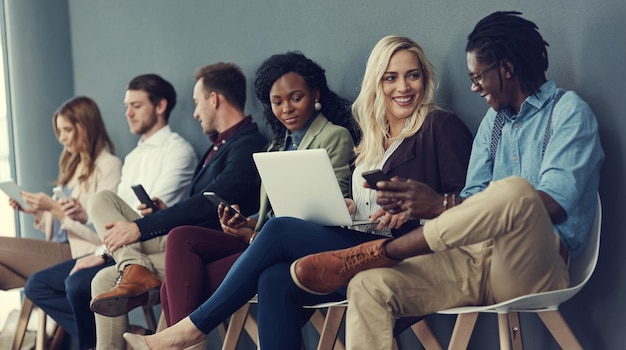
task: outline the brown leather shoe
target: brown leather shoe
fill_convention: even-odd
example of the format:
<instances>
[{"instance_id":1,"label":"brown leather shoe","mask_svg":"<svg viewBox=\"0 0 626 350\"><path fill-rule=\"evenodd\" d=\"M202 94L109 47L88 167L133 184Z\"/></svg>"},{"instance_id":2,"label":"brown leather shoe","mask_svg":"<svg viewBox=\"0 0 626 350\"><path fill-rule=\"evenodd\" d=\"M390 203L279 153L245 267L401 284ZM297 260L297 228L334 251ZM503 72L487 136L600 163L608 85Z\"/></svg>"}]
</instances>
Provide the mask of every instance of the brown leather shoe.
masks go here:
<instances>
[{"instance_id":1,"label":"brown leather shoe","mask_svg":"<svg viewBox=\"0 0 626 350\"><path fill-rule=\"evenodd\" d=\"M115 287L110 291L99 295L92 299L90 306L91 310L102 315L112 317L120 316L139 306L151 306L160 303L160 290L161 282L156 275L146 268L140 265L130 264L125 267L117 281Z\"/></svg>"},{"instance_id":2,"label":"brown leather shoe","mask_svg":"<svg viewBox=\"0 0 626 350\"><path fill-rule=\"evenodd\" d=\"M347 249L332 251L309 255L299 259L292 263L290 267L290 272L293 280L298 287L312 294L323 295L331 293L348 284L351 278L359 272L364 270L381 267L388 267L396 265L399 261L389 259L384 252L383 245L391 238L387 238L364 243Z\"/></svg>"}]
</instances>

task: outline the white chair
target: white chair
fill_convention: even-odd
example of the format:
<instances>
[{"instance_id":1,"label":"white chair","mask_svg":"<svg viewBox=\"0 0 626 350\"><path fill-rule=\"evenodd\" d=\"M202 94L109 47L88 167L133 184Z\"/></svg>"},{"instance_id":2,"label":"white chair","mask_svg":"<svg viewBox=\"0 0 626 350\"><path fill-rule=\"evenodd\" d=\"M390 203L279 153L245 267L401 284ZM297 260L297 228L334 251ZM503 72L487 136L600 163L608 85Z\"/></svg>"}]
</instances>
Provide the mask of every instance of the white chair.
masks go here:
<instances>
[{"instance_id":1,"label":"white chair","mask_svg":"<svg viewBox=\"0 0 626 350\"><path fill-rule=\"evenodd\" d=\"M598 203L587 245L581 255L571 261L569 268L570 282L570 287L564 289L521 296L495 305L481 306L460 307L439 311L440 314L458 314L457 319L448 349L466 349L479 313L494 313L498 314L500 349L505 350L511 349L511 343L514 349L523 349L519 312L533 313L537 314L560 346L564 349L582 349L582 347L561 315L558 309L560 304L571 298L579 292L589 280L595 268L599 254L602 213L600 199L598 195Z\"/></svg>"}]
</instances>

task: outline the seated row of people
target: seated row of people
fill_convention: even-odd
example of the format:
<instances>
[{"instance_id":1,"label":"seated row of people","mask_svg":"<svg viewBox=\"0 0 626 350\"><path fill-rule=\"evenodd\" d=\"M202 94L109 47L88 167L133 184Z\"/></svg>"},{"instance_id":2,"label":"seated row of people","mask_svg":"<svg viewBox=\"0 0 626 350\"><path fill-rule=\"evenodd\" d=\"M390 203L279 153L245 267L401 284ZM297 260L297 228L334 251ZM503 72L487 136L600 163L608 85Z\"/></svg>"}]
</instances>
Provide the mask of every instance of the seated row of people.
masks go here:
<instances>
[{"instance_id":1,"label":"seated row of people","mask_svg":"<svg viewBox=\"0 0 626 350\"><path fill-rule=\"evenodd\" d=\"M546 44L534 24L513 12L495 12L479 22L469 36L466 51L472 91L479 93L491 106L472 145L472 134L458 116L437 106L435 99L436 82L434 67L418 43L402 36L386 36L375 45L368 59L360 92L352 107L328 88L323 68L297 51L269 57L257 71L254 86L273 134L267 151L326 148L352 214L370 218L372 224L347 228L322 226L295 218L273 218L271 206L258 181L251 154L266 148L266 141L243 109L245 102L245 77L235 65L220 63L198 69L193 97L196 107L194 114L213 143L189 179L188 198L176 203L154 196L157 212L139 204L137 213L120 191L99 191L90 197L87 212L79 201L47 201L54 210L93 225L105 248L80 259L67 261L31 276L25 288L36 304L46 305L46 300L68 298L44 306L67 329L73 328L82 348L123 348L122 334L128 327L127 313L131 308L162 302L169 329L147 338L128 333L123 336L135 349L205 348L206 334L258 293L259 338L263 349L299 349L302 342L300 329L311 313L301 306L348 298L347 347L389 349L394 335L423 316L445 307L496 302L524 293L562 288L567 284L567 268L559 252L575 255L585 244L603 156L594 115L578 95L563 92L544 77L548 66ZM129 87L126 98L128 116L143 107L163 113L162 96ZM377 183L377 191L362 183L362 172L379 168L393 179ZM202 196L205 191L215 192L236 207L237 214L220 204L217 208ZM152 173L153 178L167 175L170 163L164 163ZM151 105L132 104L133 89ZM49 281L53 273L66 281ZM134 126L141 123L129 116L132 132ZM126 158L121 181L126 181Z\"/></svg>"},{"instance_id":2,"label":"seated row of people","mask_svg":"<svg viewBox=\"0 0 626 350\"><path fill-rule=\"evenodd\" d=\"M405 317L423 317L438 310L458 306L495 303L525 294L559 289L568 286L568 261L584 249L593 219L600 169L604 156L599 138L597 120L588 105L573 92L565 92L544 76L548 66L546 44L534 23L513 12L494 12L480 21L469 35L466 50L472 91L480 94L491 107L482 122L472 146L467 175L463 180L469 147L458 147L464 144L465 126L455 117L434 107L430 64L414 41L399 37L385 37L375 46L368 61L360 93L352 109L364 136L356 148L357 158L353 177L351 211L381 220L368 232L319 225L295 218L275 218L267 222L234 264L216 291L187 317L162 332L146 337L128 333L123 335L135 349L204 349L207 333L258 292L259 340L263 349L300 349L300 328L307 316L304 305L347 298L346 341L347 349L391 349L397 328ZM360 172L379 167L394 177L389 181L378 181L376 191L363 187ZM424 226L409 227L423 220ZM406 170L413 179L405 179Z\"/></svg>"},{"instance_id":3,"label":"seated row of people","mask_svg":"<svg viewBox=\"0 0 626 350\"><path fill-rule=\"evenodd\" d=\"M426 181L440 192L459 193L462 188L472 140L470 131L457 116L436 106L434 99L435 82L433 66L419 45L406 37L390 36L382 39L374 49L367 66L361 91L351 109L363 135L355 150L357 155L351 181L351 199L347 199L349 208L356 217L369 217L375 223L351 228L325 227L310 224L312 228L287 229L276 225L276 218L253 230L256 220L239 220L242 214L222 215L223 232L191 227L180 227L170 231L165 261L193 250L186 259L199 268L191 274L187 265L174 261L166 267L167 304L174 302L168 293L176 281L179 289L208 282L203 268L212 261L211 257L228 258L226 254L217 255L214 251L223 249L215 243L232 240L224 232L249 240L251 244L234 251L234 258L225 260L230 266L220 270L220 286L203 294L203 299L189 300L177 300L186 303L184 312L170 321L188 320L188 314L200 330L206 334L259 292L258 318L261 348L286 349L299 348L302 342L300 328L310 315L301 315L301 305L315 304L320 297L290 287L289 264L306 253L351 246L383 236L400 236L416 226L407 216L387 214L375 204L375 192L362 187L361 173L378 167L391 176L400 176ZM295 100L311 112L315 109L316 94L293 95L290 91L309 91L304 82L289 81L297 76L287 61L276 61L272 74L273 87L256 90L260 97L269 95L274 114L288 121L298 117L297 108L289 106ZM353 146L346 130L324 136L332 159L336 149L341 149L341 169L345 180L350 174L348 166ZM111 234L111 249L134 242ZM183 233L189 236L182 249L170 244L170 238L177 242ZM207 298L218 310L206 310L207 302L199 306ZM127 281L128 285L141 285L137 281ZM345 134L348 141L341 141L340 134ZM380 103L381 111L371 107ZM171 248L178 248L177 253L170 254ZM346 297L338 294L334 300ZM326 101L322 94L319 103ZM201 341L197 348L205 347Z\"/></svg>"},{"instance_id":4,"label":"seated row of people","mask_svg":"<svg viewBox=\"0 0 626 350\"><path fill-rule=\"evenodd\" d=\"M164 126L175 103L175 92L169 83L154 74L137 77L129 84L125 101L131 131L142 136L138 146L125 160L117 196L111 191L100 191L90 199L90 216L78 202L73 210L92 221L97 233L114 232L125 226L149 227L146 242L126 245L124 249L96 250L94 254L63 262L32 275L26 286L26 294L79 340L79 348L121 348L123 344L122 334L128 327L127 311L139 305L150 305L159 300L158 293L163 276L165 237L149 238L166 234L172 228L185 224L190 228L202 227L208 232L204 237L208 247L203 260L219 260L224 254L229 255L242 251L250 240L250 235L228 235L221 232L216 208L201 195L206 191L214 191L235 204L244 213L253 213L259 205L250 199L259 193L259 186L251 155L265 146L266 142L251 119L243 114L245 99L245 78L239 68L230 63L218 63L201 68L197 71L193 97L197 105L194 115L213 144L205 155L203 163L195 168L195 157L175 152L178 148L192 150L185 140L183 148L153 134ZM346 196L350 161L353 157L354 141L358 136L349 111L349 102L328 89L323 69L300 53L290 52L270 57L258 71L255 87L265 107L265 117L274 134L268 151L316 148L325 148L328 152L340 183ZM175 297L167 299L166 284L162 286L164 307L172 300L172 308L165 307L167 319L171 308L178 318L188 315L177 306L187 301L191 303L186 309L197 307L206 297L198 296L196 300L178 296L187 294L183 284L172 283ZM155 214L144 205L139 205L130 188L133 183L144 183L148 192L163 196L152 198L159 209ZM217 276L204 283L201 275L186 280L197 283L197 293L206 293L204 285L218 285L222 280ZM168 209L166 203L175 204L180 201L167 198L167 189L178 191L185 198ZM260 225L269 217L267 196L261 199L262 207ZM131 284L138 279L144 291ZM96 313L96 328L89 304ZM112 295L102 294L113 287ZM185 178L174 178L184 172ZM173 260L177 270L182 266Z\"/></svg>"}]
</instances>

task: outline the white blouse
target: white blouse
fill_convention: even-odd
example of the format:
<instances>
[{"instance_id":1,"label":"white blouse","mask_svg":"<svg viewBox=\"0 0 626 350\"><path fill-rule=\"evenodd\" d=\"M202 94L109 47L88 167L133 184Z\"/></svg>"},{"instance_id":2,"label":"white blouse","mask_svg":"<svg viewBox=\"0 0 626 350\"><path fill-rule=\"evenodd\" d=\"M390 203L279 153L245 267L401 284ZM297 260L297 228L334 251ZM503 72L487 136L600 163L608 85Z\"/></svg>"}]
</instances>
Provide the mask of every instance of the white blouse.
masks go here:
<instances>
[{"instance_id":1,"label":"white blouse","mask_svg":"<svg viewBox=\"0 0 626 350\"><path fill-rule=\"evenodd\" d=\"M371 165L366 168L363 164L357 166L352 175L352 194L356 207L356 211L353 217L361 219L367 218L376 212L381 206L376 203L376 190L363 187L364 180L362 176L363 172L376 169L381 169L385 163L398 147L403 142L404 138L394 141L390 147L385 150L382 158L377 164ZM351 226L350 229L391 237L391 232L386 226L381 230L375 230L376 224Z\"/></svg>"}]
</instances>

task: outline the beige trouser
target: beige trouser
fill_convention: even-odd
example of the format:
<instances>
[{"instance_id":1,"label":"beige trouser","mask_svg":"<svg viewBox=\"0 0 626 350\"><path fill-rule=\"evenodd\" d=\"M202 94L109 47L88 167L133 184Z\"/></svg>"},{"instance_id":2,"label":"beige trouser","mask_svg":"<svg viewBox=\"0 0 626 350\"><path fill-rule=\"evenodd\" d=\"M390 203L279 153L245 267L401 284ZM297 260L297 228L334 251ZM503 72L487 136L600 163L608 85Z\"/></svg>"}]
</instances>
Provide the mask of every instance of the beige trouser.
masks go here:
<instances>
[{"instance_id":1,"label":"beige trouser","mask_svg":"<svg viewBox=\"0 0 626 350\"><path fill-rule=\"evenodd\" d=\"M65 243L59 243L36 239L32 239L12 237L0 237L0 290L9 290L15 288L23 287L27 279L34 273L72 258L69 244Z\"/></svg>"},{"instance_id":2,"label":"beige trouser","mask_svg":"<svg viewBox=\"0 0 626 350\"><path fill-rule=\"evenodd\" d=\"M137 264L146 267L157 275L160 279L164 279L165 248L166 236L161 236L147 241L130 244L123 247L112 253L117 265L105 268L98 272L92 281L92 296L96 296L109 291L115 287L119 273L126 265ZM132 221L141 217L120 198L111 191L103 191L92 195L89 201L89 212L97 232L101 239L106 231L104 227L107 223L118 221ZM128 316L110 317L95 314L97 345L97 349L123 349L125 345L122 335L128 328Z\"/></svg>"},{"instance_id":3,"label":"beige trouser","mask_svg":"<svg viewBox=\"0 0 626 350\"><path fill-rule=\"evenodd\" d=\"M349 305L346 318L346 343L348 349L392 349L394 319L401 317L425 315L444 309L458 306L492 304L526 294L568 287L569 279L566 265L559 253L559 238L553 231L552 223L538 194L529 183L518 177L510 177L490 184L486 190L469 198L461 205L446 211L437 218L426 223L423 230L428 246L436 253L410 258L393 267L368 270L357 274L351 281L348 288Z\"/></svg>"}]
</instances>

